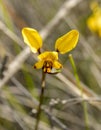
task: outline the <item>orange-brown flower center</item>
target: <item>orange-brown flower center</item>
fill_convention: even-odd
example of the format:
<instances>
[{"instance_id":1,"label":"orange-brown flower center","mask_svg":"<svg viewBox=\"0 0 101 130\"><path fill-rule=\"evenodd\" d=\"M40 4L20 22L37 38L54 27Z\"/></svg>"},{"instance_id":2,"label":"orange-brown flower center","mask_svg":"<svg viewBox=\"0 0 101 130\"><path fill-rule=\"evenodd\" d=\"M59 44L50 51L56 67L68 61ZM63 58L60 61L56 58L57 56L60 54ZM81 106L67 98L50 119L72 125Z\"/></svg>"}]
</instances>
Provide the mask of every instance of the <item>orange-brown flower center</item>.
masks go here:
<instances>
[{"instance_id":1,"label":"orange-brown flower center","mask_svg":"<svg viewBox=\"0 0 101 130\"><path fill-rule=\"evenodd\" d=\"M43 68L42 68L45 73L50 73L53 66L53 64L51 60L46 60L45 62L44 60Z\"/></svg>"}]
</instances>

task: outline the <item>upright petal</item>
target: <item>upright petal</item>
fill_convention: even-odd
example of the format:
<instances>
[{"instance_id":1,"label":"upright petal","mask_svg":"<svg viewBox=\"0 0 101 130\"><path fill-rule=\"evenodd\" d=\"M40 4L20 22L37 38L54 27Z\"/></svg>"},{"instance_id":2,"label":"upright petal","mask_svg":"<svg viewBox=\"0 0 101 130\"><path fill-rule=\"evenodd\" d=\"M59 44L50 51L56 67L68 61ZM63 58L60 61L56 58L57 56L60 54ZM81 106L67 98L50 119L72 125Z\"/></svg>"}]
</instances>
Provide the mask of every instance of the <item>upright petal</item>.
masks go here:
<instances>
[{"instance_id":1,"label":"upright petal","mask_svg":"<svg viewBox=\"0 0 101 130\"><path fill-rule=\"evenodd\" d=\"M46 51L42 53L37 57L42 60L47 60L45 59L50 60L58 60L58 53L54 51L50 52L51 51Z\"/></svg>"},{"instance_id":2,"label":"upright petal","mask_svg":"<svg viewBox=\"0 0 101 130\"><path fill-rule=\"evenodd\" d=\"M36 53L42 46L42 39L38 32L34 29L30 28L23 28L22 31L22 35L24 39L24 42L31 48L32 52Z\"/></svg>"},{"instance_id":3,"label":"upright petal","mask_svg":"<svg viewBox=\"0 0 101 130\"><path fill-rule=\"evenodd\" d=\"M79 36L79 32L77 30L73 30L69 32L62 36L63 37L58 38L55 44L55 49L56 51L61 53L62 54L63 54L70 51L71 50L75 47L78 41Z\"/></svg>"}]
</instances>

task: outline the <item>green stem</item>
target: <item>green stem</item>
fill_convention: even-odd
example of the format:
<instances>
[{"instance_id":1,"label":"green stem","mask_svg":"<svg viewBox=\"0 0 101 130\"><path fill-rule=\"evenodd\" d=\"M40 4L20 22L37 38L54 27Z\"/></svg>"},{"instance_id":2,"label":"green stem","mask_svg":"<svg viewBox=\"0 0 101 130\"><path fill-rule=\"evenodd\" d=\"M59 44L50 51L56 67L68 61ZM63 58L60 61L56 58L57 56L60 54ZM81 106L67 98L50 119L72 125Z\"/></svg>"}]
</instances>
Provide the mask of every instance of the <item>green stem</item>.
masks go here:
<instances>
[{"instance_id":1,"label":"green stem","mask_svg":"<svg viewBox=\"0 0 101 130\"><path fill-rule=\"evenodd\" d=\"M69 57L72 67L74 71L74 75L76 79L77 83L78 86L81 91L81 96L83 99L83 89L80 83L80 81L77 71L76 67L75 62L71 54L70 53ZM85 121L86 129L87 130L89 130L89 125L88 121L89 123L88 118L87 106L86 102L83 101L82 103L84 114Z\"/></svg>"},{"instance_id":2,"label":"green stem","mask_svg":"<svg viewBox=\"0 0 101 130\"><path fill-rule=\"evenodd\" d=\"M78 86L82 93L82 87L80 85L80 81L77 71L76 66L74 60L71 53L70 55L69 53L69 59L73 69L75 78L76 78L77 84Z\"/></svg>"},{"instance_id":3,"label":"green stem","mask_svg":"<svg viewBox=\"0 0 101 130\"><path fill-rule=\"evenodd\" d=\"M41 106L43 102L44 97L43 99L44 94L45 84L45 78L46 74L42 71L42 77L41 90L39 102L38 111L37 109L38 113L37 111L37 117L35 126L35 130L38 130L39 121L40 121L41 110Z\"/></svg>"}]
</instances>

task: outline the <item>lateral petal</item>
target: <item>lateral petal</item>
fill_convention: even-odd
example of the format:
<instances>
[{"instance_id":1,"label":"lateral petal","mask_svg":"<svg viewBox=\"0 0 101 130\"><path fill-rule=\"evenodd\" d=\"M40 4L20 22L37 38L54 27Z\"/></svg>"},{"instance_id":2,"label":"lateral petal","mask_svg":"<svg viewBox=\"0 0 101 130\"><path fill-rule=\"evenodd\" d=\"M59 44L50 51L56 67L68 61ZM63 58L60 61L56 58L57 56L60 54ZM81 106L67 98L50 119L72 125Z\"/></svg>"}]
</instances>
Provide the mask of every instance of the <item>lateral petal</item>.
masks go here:
<instances>
[{"instance_id":1,"label":"lateral petal","mask_svg":"<svg viewBox=\"0 0 101 130\"><path fill-rule=\"evenodd\" d=\"M34 67L35 69L39 69L43 67L43 63L45 62L41 61L37 61L39 62L35 63Z\"/></svg>"},{"instance_id":2,"label":"lateral petal","mask_svg":"<svg viewBox=\"0 0 101 130\"><path fill-rule=\"evenodd\" d=\"M42 39L38 32L34 29L30 28L26 28L28 27L22 29L22 35L24 39L24 42L29 46L33 53L36 53L42 46Z\"/></svg>"},{"instance_id":3,"label":"lateral petal","mask_svg":"<svg viewBox=\"0 0 101 130\"><path fill-rule=\"evenodd\" d=\"M58 38L55 44L55 49L56 51L61 53L62 54L63 54L70 51L71 50L75 47L78 41L79 36L79 32L77 30L73 30L69 32L62 36L63 37Z\"/></svg>"},{"instance_id":4,"label":"lateral petal","mask_svg":"<svg viewBox=\"0 0 101 130\"><path fill-rule=\"evenodd\" d=\"M62 66L58 61L54 61L53 66L53 68L57 69L61 69L62 67Z\"/></svg>"}]
</instances>

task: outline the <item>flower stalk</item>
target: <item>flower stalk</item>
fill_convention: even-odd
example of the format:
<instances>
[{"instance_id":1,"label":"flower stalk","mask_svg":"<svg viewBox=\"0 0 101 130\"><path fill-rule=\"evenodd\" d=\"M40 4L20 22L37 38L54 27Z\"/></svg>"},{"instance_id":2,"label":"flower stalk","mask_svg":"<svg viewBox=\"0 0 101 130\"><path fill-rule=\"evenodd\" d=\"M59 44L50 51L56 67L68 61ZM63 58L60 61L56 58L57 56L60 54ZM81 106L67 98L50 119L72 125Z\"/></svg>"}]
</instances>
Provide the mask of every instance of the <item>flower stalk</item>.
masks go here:
<instances>
[{"instance_id":1,"label":"flower stalk","mask_svg":"<svg viewBox=\"0 0 101 130\"><path fill-rule=\"evenodd\" d=\"M37 111L37 115L36 119L35 130L38 130L39 123L40 119L41 111L41 107L43 102L44 96L45 85L45 81L46 73L45 74L42 70L42 76L41 89L40 97L39 101L39 105Z\"/></svg>"}]
</instances>

